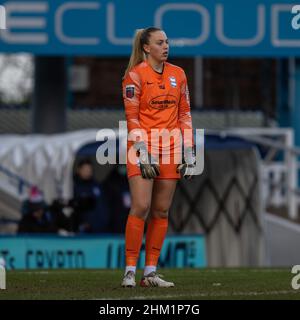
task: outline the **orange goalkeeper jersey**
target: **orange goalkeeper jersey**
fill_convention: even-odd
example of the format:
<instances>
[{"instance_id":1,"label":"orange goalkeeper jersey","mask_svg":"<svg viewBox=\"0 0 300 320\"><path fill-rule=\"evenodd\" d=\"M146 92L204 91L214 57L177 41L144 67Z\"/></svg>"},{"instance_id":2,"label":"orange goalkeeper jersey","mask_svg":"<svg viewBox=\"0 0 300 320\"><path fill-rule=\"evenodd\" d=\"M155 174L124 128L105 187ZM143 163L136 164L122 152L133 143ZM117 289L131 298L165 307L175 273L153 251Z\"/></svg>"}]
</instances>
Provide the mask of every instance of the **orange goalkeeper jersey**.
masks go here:
<instances>
[{"instance_id":1,"label":"orange goalkeeper jersey","mask_svg":"<svg viewBox=\"0 0 300 320\"><path fill-rule=\"evenodd\" d=\"M182 68L168 63L164 63L164 68L162 73L156 72L146 61L139 64L130 70L123 82L123 97L124 101L128 132L133 130L138 131L143 128L147 134L148 142L148 147L150 143L151 128L160 130L164 129L173 130L180 133L185 136L183 141L185 145L193 145L192 130L192 123L190 109L189 91L185 74ZM174 140L171 144L171 148L174 148ZM160 143L159 147L160 151L162 147ZM191 129L186 131L184 132L185 129Z\"/></svg>"}]
</instances>

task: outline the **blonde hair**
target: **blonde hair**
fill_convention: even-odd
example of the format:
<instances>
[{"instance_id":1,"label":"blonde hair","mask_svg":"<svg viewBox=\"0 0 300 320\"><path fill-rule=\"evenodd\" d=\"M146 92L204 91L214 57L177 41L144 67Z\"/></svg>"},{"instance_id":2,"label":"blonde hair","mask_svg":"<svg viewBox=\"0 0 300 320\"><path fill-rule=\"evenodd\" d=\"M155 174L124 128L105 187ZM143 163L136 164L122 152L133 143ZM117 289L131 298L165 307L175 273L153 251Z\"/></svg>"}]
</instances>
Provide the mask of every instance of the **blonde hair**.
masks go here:
<instances>
[{"instance_id":1,"label":"blonde hair","mask_svg":"<svg viewBox=\"0 0 300 320\"><path fill-rule=\"evenodd\" d=\"M140 63L146 60L146 56L145 52L143 48L144 44L148 44L149 42L150 34L153 32L157 31L161 31L161 29L154 27L148 27L150 28L142 29L137 29L134 38L132 51L128 65L125 71L125 73L123 79L125 78L131 69Z\"/></svg>"}]
</instances>

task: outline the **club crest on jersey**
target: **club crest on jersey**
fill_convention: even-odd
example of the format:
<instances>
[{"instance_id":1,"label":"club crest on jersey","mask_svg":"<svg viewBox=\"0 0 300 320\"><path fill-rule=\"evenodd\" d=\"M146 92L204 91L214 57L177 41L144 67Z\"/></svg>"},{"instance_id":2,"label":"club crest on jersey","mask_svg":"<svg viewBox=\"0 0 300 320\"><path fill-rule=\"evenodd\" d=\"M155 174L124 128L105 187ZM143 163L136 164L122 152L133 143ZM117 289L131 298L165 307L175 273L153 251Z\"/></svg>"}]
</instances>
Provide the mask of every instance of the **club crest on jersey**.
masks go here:
<instances>
[{"instance_id":1,"label":"club crest on jersey","mask_svg":"<svg viewBox=\"0 0 300 320\"><path fill-rule=\"evenodd\" d=\"M128 98L132 98L134 97L135 87L134 85L127 85L126 88L126 97Z\"/></svg>"},{"instance_id":2,"label":"club crest on jersey","mask_svg":"<svg viewBox=\"0 0 300 320\"><path fill-rule=\"evenodd\" d=\"M176 78L172 76L170 77L169 78L171 86L175 88L176 86L177 88Z\"/></svg>"}]
</instances>

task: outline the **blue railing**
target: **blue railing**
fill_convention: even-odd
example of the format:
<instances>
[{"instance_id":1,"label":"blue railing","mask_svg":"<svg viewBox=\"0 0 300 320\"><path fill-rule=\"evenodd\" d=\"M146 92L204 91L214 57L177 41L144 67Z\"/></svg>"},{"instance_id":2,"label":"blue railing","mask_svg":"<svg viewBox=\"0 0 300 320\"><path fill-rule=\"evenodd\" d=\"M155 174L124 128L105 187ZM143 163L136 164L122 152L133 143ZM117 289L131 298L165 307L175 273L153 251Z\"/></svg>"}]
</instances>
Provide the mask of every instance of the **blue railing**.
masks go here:
<instances>
[{"instance_id":1,"label":"blue railing","mask_svg":"<svg viewBox=\"0 0 300 320\"><path fill-rule=\"evenodd\" d=\"M28 188L28 189L34 186L34 185L25 179L12 172L6 168L4 168L1 164L0 167L0 172L4 174L10 179L14 180L14 181L17 186L17 191L20 196L23 193L24 189L24 188Z\"/></svg>"}]
</instances>

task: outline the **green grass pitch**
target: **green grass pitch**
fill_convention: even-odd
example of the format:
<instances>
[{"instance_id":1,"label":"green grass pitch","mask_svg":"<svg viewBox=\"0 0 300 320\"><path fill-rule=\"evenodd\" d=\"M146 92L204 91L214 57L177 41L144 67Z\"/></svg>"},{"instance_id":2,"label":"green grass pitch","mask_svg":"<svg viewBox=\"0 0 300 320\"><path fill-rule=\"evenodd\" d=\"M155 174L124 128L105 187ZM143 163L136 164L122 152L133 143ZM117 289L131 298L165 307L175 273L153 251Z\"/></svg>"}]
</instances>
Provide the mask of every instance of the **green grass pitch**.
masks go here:
<instances>
[{"instance_id":1,"label":"green grass pitch","mask_svg":"<svg viewBox=\"0 0 300 320\"><path fill-rule=\"evenodd\" d=\"M78 299L82 300L93 299L165 299L198 300L203 299L207 300L226 299L295 299L300 300L300 290L294 290L291 285L293 275L290 269L244 268L206 268L202 269L162 269L158 271L164 275L165 279L175 282L175 288L140 288L138 284L142 274L139 270L137 274L137 288L121 288L120 284L123 274L123 270L75 270L7 271L6 290L0 290L0 299L33 299L37 300L52 299L56 300L71 299Z\"/></svg>"}]
</instances>

